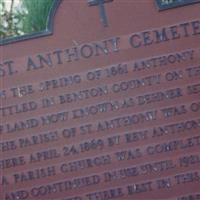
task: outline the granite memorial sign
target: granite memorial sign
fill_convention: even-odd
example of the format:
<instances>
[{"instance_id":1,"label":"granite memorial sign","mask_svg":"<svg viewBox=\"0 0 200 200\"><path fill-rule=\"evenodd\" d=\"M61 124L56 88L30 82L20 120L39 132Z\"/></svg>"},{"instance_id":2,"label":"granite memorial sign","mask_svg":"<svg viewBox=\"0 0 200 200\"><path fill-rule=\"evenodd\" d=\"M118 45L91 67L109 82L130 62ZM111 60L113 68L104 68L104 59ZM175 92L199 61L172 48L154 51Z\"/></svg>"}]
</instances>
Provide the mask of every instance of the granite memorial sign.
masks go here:
<instances>
[{"instance_id":1,"label":"granite memorial sign","mask_svg":"<svg viewBox=\"0 0 200 200\"><path fill-rule=\"evenodd\" d=\"M54 3L49 19L48 30L43 32L1 41L0 52L0 169L0 200L108 200L112 199L125 200L200 200L200 4L196 0L194 5L186 1L126 0L61 0ZM161 9L173 5L185 5L172 9Z\"/></svg>"}]
</instances>

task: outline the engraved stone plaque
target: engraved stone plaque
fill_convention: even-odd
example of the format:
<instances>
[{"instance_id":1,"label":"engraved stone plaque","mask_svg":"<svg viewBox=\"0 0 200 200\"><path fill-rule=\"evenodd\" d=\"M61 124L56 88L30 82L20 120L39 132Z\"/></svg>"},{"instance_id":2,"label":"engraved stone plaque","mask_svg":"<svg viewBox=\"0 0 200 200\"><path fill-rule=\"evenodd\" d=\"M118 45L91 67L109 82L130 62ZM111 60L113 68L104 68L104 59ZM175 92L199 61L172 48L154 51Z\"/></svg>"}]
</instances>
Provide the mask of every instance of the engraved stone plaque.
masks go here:
<instances>
[{"instance_id":1,"label":"engraved stone plaque","mask_svg":"<svg viewBox=\"0 0 200 200\"><path fill-rule=\"evenodd\" d=\"M175 9L171 9L159 12L156 6L156 1L108 0L64 0L55 2L50 14L47 31L1 41L0 54L0 200L108 200L112 199L123 200L200 200L200 44L200 4L193 4Z\"/></svg>"}]
</instances>

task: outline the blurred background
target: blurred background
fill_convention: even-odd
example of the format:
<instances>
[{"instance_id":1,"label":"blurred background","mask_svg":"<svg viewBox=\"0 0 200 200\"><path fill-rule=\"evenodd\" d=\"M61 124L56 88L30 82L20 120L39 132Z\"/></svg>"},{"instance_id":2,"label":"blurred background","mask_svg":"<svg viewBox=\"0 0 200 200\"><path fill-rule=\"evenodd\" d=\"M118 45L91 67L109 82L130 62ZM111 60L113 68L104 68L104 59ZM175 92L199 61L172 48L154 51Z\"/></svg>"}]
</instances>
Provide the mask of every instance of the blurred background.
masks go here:
<instances>
[{"instance_id":1,"label":"blurred background","mask_svg":"<svg viewBox=\"0 0 200 200\"><path fill-rule=\"evenodd\" d=\"M47 26L47 20L49 12L53 4L53 0L0 0L0 39L1 39L18 36L41 31L46 30Z\"/></svg>"}]
</instances>

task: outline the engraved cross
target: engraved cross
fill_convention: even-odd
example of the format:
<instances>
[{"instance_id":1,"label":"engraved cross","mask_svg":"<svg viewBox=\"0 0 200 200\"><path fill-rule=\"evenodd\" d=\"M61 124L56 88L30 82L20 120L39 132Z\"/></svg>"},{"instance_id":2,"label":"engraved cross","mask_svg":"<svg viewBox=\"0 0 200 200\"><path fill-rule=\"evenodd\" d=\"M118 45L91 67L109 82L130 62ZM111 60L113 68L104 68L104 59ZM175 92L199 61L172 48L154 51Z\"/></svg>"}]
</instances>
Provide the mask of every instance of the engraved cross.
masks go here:
<instances>
[{"instance_id":1,"label":"engraved cross","mask_svg":"<svg viewBox=\"0 0 200 200\"><path fill-rule=\"evenodd\" d=\"M88 5L91 6L97 6L97 5L99 6L100 18L101 21L106 28L108 26L107 17L104 5L104 3L111 2L114 0L88 0Z\"/></svg>"}]
</instances>

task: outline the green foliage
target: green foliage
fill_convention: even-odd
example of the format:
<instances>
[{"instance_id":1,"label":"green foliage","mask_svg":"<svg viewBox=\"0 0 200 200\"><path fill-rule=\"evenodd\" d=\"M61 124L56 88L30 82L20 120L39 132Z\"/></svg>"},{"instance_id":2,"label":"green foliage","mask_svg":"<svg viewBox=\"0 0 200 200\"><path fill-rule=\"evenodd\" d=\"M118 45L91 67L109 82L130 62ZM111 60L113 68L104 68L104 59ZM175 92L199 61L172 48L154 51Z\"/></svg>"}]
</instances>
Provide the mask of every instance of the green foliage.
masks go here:
<instances>
[{"instance_id":1,"label":"green foliage","mask_svg":"<svg viewBox=\"0 0 200 200\"><path fill-rule=\"evenodd\" d=\"M5 1L0 0L0 38L3 38L15 35L20 35L21 33L20 27L20 23L23 17L22 12L17 9L14 9L13 4L14 6L14 0L8 0L11 2L10 7L9 9L6 9L6 6Z\"/></svg>"},{"instance_id":2,"label":"green foliage","mask_svg":"<svg viewBox=\"0 0 200 200\"><path fill-rule=\"evenodd\" d=\"M42 31L46 29L47 28L48 16L53 3L53 0L20 0L18 6L14 6L15 1L17 0L0 0L0 38L12 37L25 34ZM11 4L9 9L6 8L6 1L10 1Z\"/></svg>"},{"instance_id":3,"label":"green foliage","mask_svg":"<svg viewBox=\"0 0 200 200\"><path fill-rule=\"evenodd\" d=\"M47 25L47 20L49 12L53 2L52 0L22 0L22 6L26 9L28 13L27 13L26 17L23 18L23 31L26 33L34 32L38 32L46 29Z\"/></svg>"}]
</instances>

